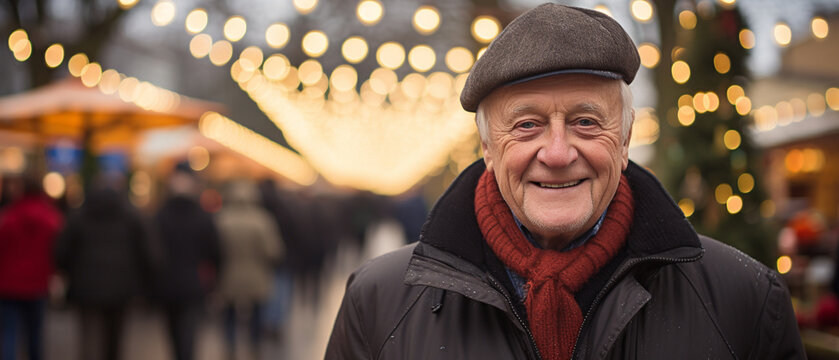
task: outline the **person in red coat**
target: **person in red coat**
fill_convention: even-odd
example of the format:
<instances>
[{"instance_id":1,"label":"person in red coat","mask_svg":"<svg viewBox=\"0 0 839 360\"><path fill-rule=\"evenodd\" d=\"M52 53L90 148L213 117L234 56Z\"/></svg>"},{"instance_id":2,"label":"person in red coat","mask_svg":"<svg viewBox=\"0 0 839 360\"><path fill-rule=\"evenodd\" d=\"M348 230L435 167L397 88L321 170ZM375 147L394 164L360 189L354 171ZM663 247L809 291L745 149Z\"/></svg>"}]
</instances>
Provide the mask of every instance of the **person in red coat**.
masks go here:
<instances>
[{"instance_id":1,"label":"person in red coat","mask_svg":"<svg viewBox=\"0 0 839 360\"><path fill-rule=\"evenodd\" d=\"M49 281L53 270L51 251L54 240L63 223L63 216L41 189L36 178L28 178L24 180L16 179L11 180L17 182L23 181L22 194L10 194L16 198L0 214L0 350L0 359L15 359L17 338L20 329L25 330L29 359L42 359L42 339L43 317Z\"/></svg>"}]
</instances>

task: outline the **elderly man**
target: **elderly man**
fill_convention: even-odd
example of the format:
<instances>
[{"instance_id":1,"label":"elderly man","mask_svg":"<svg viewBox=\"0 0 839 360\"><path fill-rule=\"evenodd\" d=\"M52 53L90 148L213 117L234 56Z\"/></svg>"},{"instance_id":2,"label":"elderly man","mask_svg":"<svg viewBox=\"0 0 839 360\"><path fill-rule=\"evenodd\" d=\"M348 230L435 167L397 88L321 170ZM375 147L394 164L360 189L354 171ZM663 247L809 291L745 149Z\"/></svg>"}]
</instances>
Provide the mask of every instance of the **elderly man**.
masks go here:
<instances>
[{"instance_id":1,"label":"elderly man","mask_svg":"<svg viewBox=\"0 0 839 360\"><path fill-rule=\"evenodd\" d=\"M630 88L640 62L634 43L612 18L591 10L546 4L529 11L510 23L473 67L460 98L464 109L475 112L485 158L464 171L437 203L424 226L419 243L368 262L352 275L325 356L330 359L757 359L804 357L788 293L777 274L735 249L697 234L652 174L627 160L633 114Z\"/></svg>"}]
</instances>

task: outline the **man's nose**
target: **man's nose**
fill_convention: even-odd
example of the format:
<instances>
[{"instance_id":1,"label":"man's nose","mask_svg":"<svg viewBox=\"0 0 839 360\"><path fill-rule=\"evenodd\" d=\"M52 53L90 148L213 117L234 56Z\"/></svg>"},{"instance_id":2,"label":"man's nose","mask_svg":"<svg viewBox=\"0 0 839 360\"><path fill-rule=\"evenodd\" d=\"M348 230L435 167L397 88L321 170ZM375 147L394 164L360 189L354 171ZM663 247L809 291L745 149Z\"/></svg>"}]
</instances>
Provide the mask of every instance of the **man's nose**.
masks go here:
<instances>
[{"instance_id":1,"label":"man's nose","mask_svg":"<svg viewBox=\"0 0 839 360\"><path fill-rule=\"evenodd\" d=\"M543 144L537 154L537 160L549 167L566 167L573 163L579 156L577 149L569 140L568 135L564 126L558 126L553 129L547 134Z\"/></svg>"}]
</instances>

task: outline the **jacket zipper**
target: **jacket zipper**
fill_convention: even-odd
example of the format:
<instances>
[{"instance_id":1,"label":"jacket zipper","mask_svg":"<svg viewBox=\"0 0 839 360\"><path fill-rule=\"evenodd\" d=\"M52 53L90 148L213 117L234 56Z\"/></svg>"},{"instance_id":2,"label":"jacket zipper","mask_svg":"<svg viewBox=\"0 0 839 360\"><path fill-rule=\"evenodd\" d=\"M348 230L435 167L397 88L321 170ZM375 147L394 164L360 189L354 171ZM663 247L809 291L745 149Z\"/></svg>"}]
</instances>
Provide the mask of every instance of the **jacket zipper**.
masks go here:
<instances>
[{"instance_id":1,"label":"jacket zipper","mask_svg":"<svg viewBox=\"0 0 839 360\"><path fill-rule=\"evenodd\" d=\"M674 258L653 256L629 260L616 276L612 276L605 286L601 290L596 297L589 308L584 318L580 328L580 332L573 348L571 359L576 359L578 345L582 334L589 319L592 315L599 303L608 291L612 287L629 272L629 270L641 263L658 261L663 262L667 262L671 264L680 263L685 263L695 261L702 257L703 252L691 258Z\"/></svg>"},{"instance_id":2,"label":"jacket zipper","mask_svg":"<svg viewBox=\"0 0 839 360\"><path fill-rule=\"evenodd\" d=\"M519 323L525 331L529 338L531 348L535 353L538 359L542 359L541 353L536 345L535 339L528 325L524 321L518 313L515 308L514 304L510 298L503 289L501 285L491 276L487 276L490 281L495 289L502 295Z\"/></svg>"}]
</instances>

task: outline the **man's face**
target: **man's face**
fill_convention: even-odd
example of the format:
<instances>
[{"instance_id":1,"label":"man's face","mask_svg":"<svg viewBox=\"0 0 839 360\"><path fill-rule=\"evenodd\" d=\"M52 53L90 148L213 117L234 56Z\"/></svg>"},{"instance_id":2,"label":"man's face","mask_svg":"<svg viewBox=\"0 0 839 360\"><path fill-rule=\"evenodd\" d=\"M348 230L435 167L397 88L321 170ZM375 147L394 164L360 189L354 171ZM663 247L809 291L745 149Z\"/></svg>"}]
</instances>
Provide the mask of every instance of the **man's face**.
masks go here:
<instances>
[{"instance_id":1,"label":"man's face","mask_svg":"<svg viewBox=\"0 0 839 360\"><path fill-rule=\"evenodd\" d=\"M619 81L586 74L563 74L496 89L483 101L482 109L487 120L487 134L482 143L484 158L488 170L494 172L501 194L513 213L544 247L559 249L591 228L608 206L617 188L622 170L627 167L629 136L622 138L622 101Z\"/></svg>"}]
</instances>

